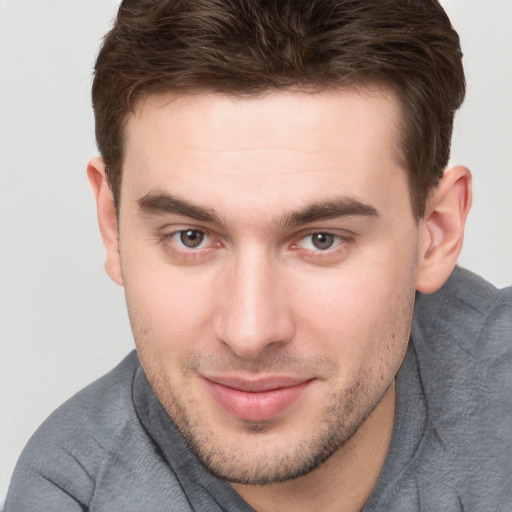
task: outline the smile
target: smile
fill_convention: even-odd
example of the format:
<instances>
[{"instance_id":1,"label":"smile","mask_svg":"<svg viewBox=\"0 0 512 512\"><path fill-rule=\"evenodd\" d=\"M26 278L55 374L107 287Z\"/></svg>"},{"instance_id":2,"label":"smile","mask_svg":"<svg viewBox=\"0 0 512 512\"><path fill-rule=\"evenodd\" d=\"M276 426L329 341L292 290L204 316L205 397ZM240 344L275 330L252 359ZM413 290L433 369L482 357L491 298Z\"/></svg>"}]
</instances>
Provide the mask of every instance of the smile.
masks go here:
<instances>
[{"instance_id":1,"label":"smile","mask_svg":"<svg viewBox=\"0 0 512 512\"><path fill-rule=\"evenodd\" d=\"M250 422L262 422L274 419L295 403L312 383L315 379L299 379L287 377L273 377L257 380L251 380L228 377L209 377L204 379L207 388L214 400L227 412L232 416L240 420Z\"/></svg>"}]
</instances>

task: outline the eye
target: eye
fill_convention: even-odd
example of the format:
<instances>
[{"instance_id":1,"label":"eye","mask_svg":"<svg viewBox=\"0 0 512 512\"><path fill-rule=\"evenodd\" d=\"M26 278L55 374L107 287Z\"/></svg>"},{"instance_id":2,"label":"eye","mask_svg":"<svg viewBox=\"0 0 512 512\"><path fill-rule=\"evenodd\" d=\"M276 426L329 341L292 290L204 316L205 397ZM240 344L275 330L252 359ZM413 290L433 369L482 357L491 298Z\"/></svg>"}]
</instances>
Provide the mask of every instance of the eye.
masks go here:
<instances>
[{"instance_id":1,"label":"eye","mask_svg":"<svg viewBox=\"0 0 512 512\"><path fill-rule=\"evenodd\" d=\"M344 231L341 233L326 231L311 231L304 234L289 246L300 258L311 263L322 265L334 265L339 263L349 256L356 242L356 235Z\"/></svg>"},{"instance_id":2,"label":"eye","mask_svg":"<svg viewBox=\"0 0 512 512\"><path fill-rule=\"evenodd\" d=\"M187 229L174 232L170 237L173 242L179 247L190 249L200 249L209 243L209 238L203 231L195 229Z\"/></svg>"},{"instance_id":3,"label":"eye","mask_svg":"<svg viewBox=\"0 0 512 512\"><path fill-rule=\"evenodd\" d=\"M212 260L224 246L221 239L214 233L208 230L191 226L168 226L163 228L163 232L157 233L156 241L164 253L166 257L171 263L179 265L194 265L208 262Z\"/></svg>"},{"instance_id":4,"label":"eye","mask_svg":"<svg viewBox=\"0 0 512 512\"><path fill-rule=\"evenodd\" d=\"M196 248L200 246L203 241L205 237L204 233L198 230L187 230L179 232L179 238L181 243L185 246L189 248Z\"/></svg>"},{"instance_id":5,"label":"eye","mask_svg":"<svg viewBox=\"0 0 512 512\"><path fill-rule=\"evenodd\" d=\"M299 244L301 248L310 250L319 251L325 251L330 249L334 247L344 240L339 236L331 233L323 232L316 232L308 235L304 237L300 240Z\"/></svg>"},{"instance_id":6,"label":"eye","mask_svg":"<svg viewBox=\"0 0 512 512\"><path fill-rule=\"evenodd\" d=\"M320 250L324 250L328 249L332 247L336 240L336 236L329 233L315 233L310 235L312 244L316 249Z\"/></svg>"}]
</instances>

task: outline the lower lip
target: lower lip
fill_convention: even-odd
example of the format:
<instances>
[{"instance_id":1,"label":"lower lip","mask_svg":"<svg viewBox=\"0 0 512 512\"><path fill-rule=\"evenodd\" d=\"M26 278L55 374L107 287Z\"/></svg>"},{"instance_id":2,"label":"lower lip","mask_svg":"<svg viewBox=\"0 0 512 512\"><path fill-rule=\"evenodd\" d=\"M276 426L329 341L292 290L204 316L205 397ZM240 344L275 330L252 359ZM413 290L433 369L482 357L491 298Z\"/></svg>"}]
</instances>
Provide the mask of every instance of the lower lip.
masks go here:
<instances>
[{"instance_id":1,"label":"lower lip","mask_svg":"<svg viewBox=\"0 0 512 512\"><path fill-rule=\"evenodd\" d=\"M247 392L225 386L205 379L209 391L215 400L230 414L240 420L251 422L261 422L268 421L275 418L281 414L299 399L302 394L311 383L311 379L297 385L270 390L262 392Z\"/></svg>"}]
</instances>

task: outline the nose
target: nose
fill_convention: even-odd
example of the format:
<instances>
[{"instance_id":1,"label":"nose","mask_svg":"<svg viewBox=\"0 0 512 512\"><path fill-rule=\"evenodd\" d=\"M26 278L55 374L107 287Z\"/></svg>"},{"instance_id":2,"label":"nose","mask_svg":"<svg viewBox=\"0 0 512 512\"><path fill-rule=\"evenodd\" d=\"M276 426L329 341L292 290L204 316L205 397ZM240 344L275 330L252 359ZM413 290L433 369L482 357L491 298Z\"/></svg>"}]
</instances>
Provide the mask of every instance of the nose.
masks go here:
<instances>
[{"instance_id":1,"label":"nose","mask_svg":"<svg viewBox=\"0 0 512 512\"><path fill-rule=\"evenodd\" d=\"M254 249L241 251L233 257L223 270L221 281L218 286L216 317L214 324L217 338L241 358L255 360L269 345L286 344L294 338L295 328L290 303L287 296L285 280L277 265L265 250Z\"/></svg>"}]
</instances>

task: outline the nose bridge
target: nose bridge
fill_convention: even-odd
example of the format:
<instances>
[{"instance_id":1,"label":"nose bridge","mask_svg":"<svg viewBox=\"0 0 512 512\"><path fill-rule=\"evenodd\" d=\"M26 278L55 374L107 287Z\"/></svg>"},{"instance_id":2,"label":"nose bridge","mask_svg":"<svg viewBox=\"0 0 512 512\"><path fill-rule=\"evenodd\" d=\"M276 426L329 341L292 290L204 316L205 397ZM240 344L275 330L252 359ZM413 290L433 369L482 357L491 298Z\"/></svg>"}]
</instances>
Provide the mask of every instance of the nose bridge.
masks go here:
<instances>
[{"instance_id":1,"label":"nose bridge","mask_svg":"<svg viewBox=\"0 0 512 512\"><path fill-rule=\"evenodd\" d=\"M229 346L239 357L256 358L269 344L284 343L293 338L293 323L285 295L286 287L270 254L264 247L252 246L238 251L233 255L219 285L223 292L220 297L216 326L218 339Z\"/></svg>"}]
</instances>

